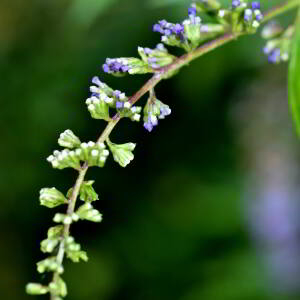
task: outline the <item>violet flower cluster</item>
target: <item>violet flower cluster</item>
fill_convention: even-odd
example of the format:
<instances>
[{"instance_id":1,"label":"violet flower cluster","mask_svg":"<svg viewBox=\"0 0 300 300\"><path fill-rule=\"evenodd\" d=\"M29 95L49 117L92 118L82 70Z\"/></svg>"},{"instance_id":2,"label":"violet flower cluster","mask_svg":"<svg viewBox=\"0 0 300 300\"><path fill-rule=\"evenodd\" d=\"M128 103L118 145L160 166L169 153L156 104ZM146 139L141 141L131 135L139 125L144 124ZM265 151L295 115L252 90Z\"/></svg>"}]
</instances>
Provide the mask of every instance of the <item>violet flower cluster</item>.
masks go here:
<instances>
[{"instance_id":1,"label":"violet flower cluster","mask_svg":"<svg viewBox=\"0 0 300 300\"><path fill-rule=\"evenodd\" d=\"M134 121L139 121L141 116L140 117L141 107L132 106L128 98L125 94L118 90L114 90L104 83L96 76L92 80L93 85L90 86L91 96L86 101L87 106L90 113L93 118L100 119L110 121L109 108L116 109L122 116L127 117Z\"/></svg>"},{"instance_id":2,"label":"violet flower cluster","mask_svg":"<svg viewBox=\"0 0 300 300\"><path fill-rule=\"evenodd\" d=\"M262 37L268 40L263 50L264 54L268 55L268 61L273 64L276 64L282 62L287 61L289 58L291 47L291 42L294 30L293 26L288 27L285 31L278 23L271 22L265 26L262 32Z\"/></svg>"},{"instance_id":3,"label":"violet flower cluster","mask_svg":"<svg viewBox=\"0 0 300 300\"><path fill-rule=\"evenodd\" d=\"M159 119L163 119L167 116L171 114L171 110L168 105L167 105L163 103L155 97L155 95L151 92L147 103L144 109L144 128L150 132L152 131L154 127L158 125L158 121Z\"/></svg>"}]
</instances>

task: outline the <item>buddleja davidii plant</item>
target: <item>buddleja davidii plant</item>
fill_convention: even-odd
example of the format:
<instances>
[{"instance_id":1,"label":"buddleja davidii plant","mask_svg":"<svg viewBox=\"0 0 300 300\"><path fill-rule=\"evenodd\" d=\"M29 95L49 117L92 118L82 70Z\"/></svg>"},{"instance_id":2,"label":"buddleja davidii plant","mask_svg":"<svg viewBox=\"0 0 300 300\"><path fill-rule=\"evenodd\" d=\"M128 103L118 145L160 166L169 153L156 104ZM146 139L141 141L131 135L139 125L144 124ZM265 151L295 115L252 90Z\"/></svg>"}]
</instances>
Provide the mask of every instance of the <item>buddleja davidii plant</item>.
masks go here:
<instances>
[{"instance_id":1,"label":"buddleja davidii plant","mask_svg":"<svg viewBox=\"0 0 300 300\"><path fill-rule=\"evenodd\" d=\"M180 23L171 23L163 19L153 26L153 31L161 34L161 42L154 49L138 47L139 58L127 57L113 59L109 57L103 66L104 72L117 76L151 73L154 74L139 91L131 97L127 97L125 93L113 89L96 77L92 78L91 95L86 101L87 108L92 118L103 120L107 122L106 127L96 142L82 142L71 130L67 130L61 134L57 143L65 149L55 151L46 159L51 163L52 167L57 169L72 168L79 173L75 185L65 194L55 188L43 188L40 192L40 204L49 208L66 205L66 213L56 213L53 220L58 225L51 227L48 231L47 238L41 242L41 251L50 256L37 263L37 269L39 273L53 273L52 278L48 284L30 283L26 286L26 290L29 294L38 295L49 293L52 300L59 300L67 295L67 287L62 277L64 271L63 262L65 256L74 262L87 261L88 257L86 253L70 234L70 227L72 223L85 220L99 223L102 219L102 215L92 204L99 198L92 185L95 181L84 179L89 166L103 167L110 153L115 161L122 167L126 167L134 158L133 151L137 144L129 142L118 144L110 140L110 133L121 118L128 118L139 123L142 113L144 128L150 132L158 125L159 120L163 119L171 113L170 107L157 98L153 88L162 80L173 76L180 68L196 58L242 35L255 33L260 23L300 4L298 0L288 1L263 15L260 10L260 3L256 1L250 3L240 0L233 0L229 8L223 8L217 0L201 0L192 4L188 11L188 18ZM280 32L283 44L276 42L276 47L270 47L270 40L265 52L269 55L278 56L272 53L280 45L289 52L290 44L284 43L286 38L290 43L292 35L289 28L285 33ZM175 46L183 49L187 53L179 57L170 54L165 46ZM149 96L144 108L134 105L148 91ZM212 22L203 24L198 13L207 14L211 17ZM76 207L76 202L78 195L82 202ZM264 36L272 39L274 35L266 34L266 28ZM111 117L111 110L116 113ZM269 61L276 62L272 57ZM281 60L287 60L285 56ZM273 28L270 32L274 33Z\"/></svg>"}]
</instances>

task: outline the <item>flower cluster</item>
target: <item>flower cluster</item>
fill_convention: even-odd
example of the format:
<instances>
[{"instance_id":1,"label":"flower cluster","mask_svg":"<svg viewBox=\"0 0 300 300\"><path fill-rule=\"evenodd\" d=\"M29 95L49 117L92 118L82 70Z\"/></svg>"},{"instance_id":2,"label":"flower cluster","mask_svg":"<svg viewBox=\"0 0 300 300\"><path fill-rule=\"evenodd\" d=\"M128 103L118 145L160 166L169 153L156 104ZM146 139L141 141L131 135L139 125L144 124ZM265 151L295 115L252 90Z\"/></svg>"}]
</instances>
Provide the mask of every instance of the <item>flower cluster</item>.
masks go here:
<instances>
[{"instance_id":1,"label":"flower cluster","mask_svg":"<svg viewBox=\"0 0 300 300\"><path fill-rule=\"evenodd\" d=\"M176 24L165 21L167 20L162 20L157 23L153 25L153 31L161 34L161 41L167 45L181 47L187 51L191 50L197 46L200 38L200 28L201 20L199 16L195 16L197 12L195 7L190 7L188 11L189 18L185 20L181 23L176 23Z\"/></svg>"},{"instance_id":2,"label":"flower cluster","mask_svg":"<svg viewBox=\"0 0 300 300\"><path fill-rule=\"evenodd\" d=\"M106 62L103 66L103 71L106 73L112 74L118 76L126 74L126 73L131 74L142 74L147 73L153 71L149 68L148 64L139 59L131 57L129 58L115 58L117 59L108 58L107 57Z\"/></svg>"},{"instance_id":3,"label":"flower cluster","mask_svg":"<svg viewBox=\"0 0 300 300\"><path fill-rule=\"evenodd\" d=\"M167 116L171 114L171 110L168 105L165 104L158 100L154 94L154 92L152 91L145 107L144 108L144 128L150 132L152 131L154 127L158 125L158 121L159 119L163 119Z\"/></svg>"},{"instance_id":4,"label":"flower cluster","mask_svg":"<svg viewBox=\"0 0 300 300\"><path fill-rule=\"evenodd\" d=\"M143 61L147 62L150 65L152 69L157 69L168 65L172 63L176 58L176 57L168 53L168 51L161 42L160 44L157 44L155 49L146 48L140 47L138 47L138 52L141 57Z\"/></svg>"},{"instance_id":5,"label":"flower cluster","mask_svg":"<svg viewBox=\"0 0 300 300\"><path fill-rule=\"evenodd\" d=\"M255 32L258 27L263 19L263 15L260 9L260 1L254 1L249 3L243 0L232 0L231 9L228 10L224 9L219 9L218 15L224 22L230 24L234 32L241 32L245 31L249 33Z\"/></svg>"},{"instance_id":6,"label":"flower cluster","mask_svg":"<svg viewBox=\"0 0 300 300\"><path fill-rule=\"evenodd\" d=\"M62 169L70 167L79 170L81 167L81 162L87 162L89 166L96 166L103 167L109 153L104 143L95 143L91 141L87 143L81 143L79 147L73 150L65 149L61 151L55 150L52 155L51 154L46 160L51 163L53 168Z\"/></svg>"},{"instance_id":7,"label":"flower cluster","mask_svg":"<svg viewBox=\"0 0 300 300\"><path fill-rule=\"evenodd\" d=\"M262 37L268 40L264 48L263 47L263 51L268 57L268 61L274 64L279 63L283 61L287 61L289 59L291 44L291 40L294 30L293 26L288 27L284 32L283 28L279 24L272 22L265 26L262 32Z\"/></svg>"},{"instance_id":8,"label":"flower cluster","mask_svg":"<svg viewBox=\"0 0 300 300\"><path fill-rule=\"evenodd\" d=\"M86 101L87 107L93 118L98 119L110 120L109 112L109 108L113 108L123 114L121 115L127 117L134 121L139 121L140 117L139 113L141 110L139 107L132 106L128 98L125 94L118 90L114 90L104 83L100 81L96 75L92 80L93 85L90 86L91 96Z\"/></svg>"}]
</instances>

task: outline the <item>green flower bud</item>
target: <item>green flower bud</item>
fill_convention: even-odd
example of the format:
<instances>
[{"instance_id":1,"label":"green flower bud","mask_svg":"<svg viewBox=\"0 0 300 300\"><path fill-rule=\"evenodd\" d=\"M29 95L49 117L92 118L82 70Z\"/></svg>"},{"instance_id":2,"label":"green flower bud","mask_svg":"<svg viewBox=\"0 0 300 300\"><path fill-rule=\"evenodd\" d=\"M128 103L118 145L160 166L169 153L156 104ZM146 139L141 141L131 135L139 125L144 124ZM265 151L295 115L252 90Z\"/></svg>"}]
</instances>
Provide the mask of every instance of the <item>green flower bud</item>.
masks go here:
<instances>
[{"instance_id":1,"label":"green flower bud","mask_svg":"<svg viewBox=\"0 0 300 300\"><path fill-rule=\"evenodd\" d=\"M80 158L82 160L88 162L89 167L90 166L94 166L103 167L109 154L109 150L105 149L105 145L103 143L99 143L95 144L94 142L89 142L87 143L82 143L80 148L76 150L76 152Z\"/></svg>"},{"instance_id":2,"label":"green flower bud","mask_svg":"<svg viewBox=\"0 0 300 300\"><path fill-rule=\"evenodd\" d=\"M26 286L26 293L32 295L42 295L48 293L49 291L48 287L42 285L38 283L28 283Z\"/></svg>"},{"instance_id":3,"label":"green flower bud","mask_svg":"<svg viewBox=\"0 0 300 300\"><path fill-rule=\"evenodd\" d=\"M72 131L68 129L69 130L65 130L64 132L60 134L60 136L58 140L58 144L63 147L70 148L72 149L73 148L80 146L80 140Z\"/></svg>"},{"instance_id":4,"label":"green flower bud","mask_svg":"<svg viewBox=\"0 0 300 300\"><path fill-rule=\"evenodd\" d=\"M63 225L59 225L49 228L47 236L47 239L43 240L41 243L41 251L45 253L49 253L53 252L53 251L58 244L61 237L63 233L63 229L64 229Z\"/></svg>"},{"instance_id":5,"label":"green flower bud","mask_svg":"<svg viewBox=\"0 0 300 300\"><path fill-rule=\"evenodd\" d=\"M66 253L68 258L77 263L78 262L81 260L86 261L88 261L88 257L85 251L82 251L81 248L80 244L74 242L74 238L70 236L66 239Z\"/></svg>"},{"instance_id":6,"label":"green flower bud","mask_svg":"<svg viewBox=\"0 0 300 300\"><path fill-rule=\"evenodd\" d=\"M95 201L99 199L99 198L97 194L91 185L95 182L91 180L92 181L84 181L81 186L80 189L80 198L82 201L89 202Z\"/></svg>"},{"instance_id":7,"label":"green flower bud","mask_svg":"<svg viewBox=\"0 0 300 300\"><path fill-rule=\"evenodd\" d=\"M47 258L37 263L37 269L39 273L50 272L54 272L63 273L63 267L57 262L56 257L49 257L51 258Z\"/></svg>"},{"instance_id":8,"label":"green flower bud","mask_svg":"<svg viewBox=\"0 0 300 300\"><path fill-rule=\"evenodd\" d=\"M71 215L66 214L56 213L53 219L54 222L58 223L62 223L66 225L70 224L74 221L78 221L78 218L76 214L69 216Z\"/></svg>"},{"instance_id":9,"label":"green flower bud","mask_svg":"<svg viewBox=\"0 0 300 300\"><path fill-rule=\"evenodd\" d=\"M176 59L176 57L168 53L168 50L164 47L165 46L161 43L157 45L155 49L146 48L138 47L138 50L139 54L144 62L150 65L153 70L169 65Z\"/></svg>"},{"instance_id":10,"label":"green flower bud","mask_svg":"<svg viewBox=\"0 0 300 300\"><path fill-rule=\"evenodd\" d=\"M93 119L102 119L108 121L110 120L109 111L109 106L102 98L104 97L97 98L96 96L92 96L92 97L87 99L86 102L88 109ZM107 94L103 94L101 95L105 95Z\"/></svg>"},{"instance_id":11,"label":"green flower bud","mask_svg":"<svg viewBox=\"0 0 300 300\"><path fill-rule=\"evenodd\" d=\"M92 205L88 202L80 206L76 212L80 219L84 220L88 220L94 222L101 222L102 220L102 216L98 210L94 209Z\"/></svg>"},{"instance_id":12,"label":"green flower bud","mask_svg":"<svg viewBox=\"0 0 300 300\"><path fill-rule=\"evenodd\" d=\"M137 144L132 143L118 144L120 145L111 142L108 140L107 139L107 143L113 155L115 161L121 165L119 166L125 167L133 160L134 156L132 152L134 149L136 145Z\"/></svg>"},{"instance_id":13,"label":"green flower bud","mask_svg":"<svg viewBox=\"0 0 300 300\"><path fill-rule=\"evenodd\" d=\"M39 200L40 198L40 204L49 208L52 208L58 206L62 204L66 204L69 202L68 201L62 193L55 188L54 187L52 188L44 188L40 190L40 195Z\"/></svg>"},{"instance_id":14,"label":"green flower bud","mask_svg":"<svg viewBox=\"0 0 300 300\"><path fill-rule=\"evenodd\" d=\"M61 295L59 296L65 297L67 294L67 288L66 284L63 279L59 276L58 275L55 279L55 282L51 282L49 285L49 290L56 295Z\"/></svg>"},{"instance_id":15,"label":"green flower bud","mask_svg":"<svg viewBox=\"0 0 300 300\"><path fill-rule=\"evenodd\" d=\"M62 151L55 150L52 155L50 155L47 159L47 161L51 163L53 168L62 169L69 167L73 168L77 170L80 170L81 166L80 165L80 158L76 155L76 151L71 151L67 149L65 149Z\"/></svg>"}]
</instances>

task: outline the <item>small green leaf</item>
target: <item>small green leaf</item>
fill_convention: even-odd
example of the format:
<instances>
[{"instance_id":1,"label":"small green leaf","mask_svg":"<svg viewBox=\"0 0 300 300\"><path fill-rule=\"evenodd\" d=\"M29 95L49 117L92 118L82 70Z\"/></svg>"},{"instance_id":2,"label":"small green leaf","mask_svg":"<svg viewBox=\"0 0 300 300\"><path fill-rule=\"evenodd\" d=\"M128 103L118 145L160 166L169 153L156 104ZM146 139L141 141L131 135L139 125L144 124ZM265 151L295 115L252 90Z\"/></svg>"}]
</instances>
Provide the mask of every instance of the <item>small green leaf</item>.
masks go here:
<instances>
[{"instance_id":1,"label":"small green leaf","mask_svg":"<svg viewBox=\"0 0 300 300\"><path fill-rule=\"evenodd\" d=\"M81 142L79 138L69 129L67 130L66 130L62 133L61 133L59 138L58 140L58 144L63 147L69 148L71 149L80 146Z\"/></svg>"},{"instance_id":2,"label":"small green leaf","mask_svg":"<svg viewBox=\"0 0 300 300\"><path fill-rule=\"evenodd\" d=\"M293 39L291 53L291 57L289 65L288 82L288 88L289 102L290 108L294 121L298 135L300 136L300 19L300 12L299 10L298 22L295 24L296 28Z\"/></svg>"},{"instance_id":3,"label":"small green leaf","mask_svg":"<svg viewBox=\"0 0 300 300\"><path fill-rule=\"evenodd\" d=\"M93 181L84 181L81 186L80 189L80 198L82 201L89 202L95 201L99 199L98 195L93 188L92 185L95 182Z\"/></svg>"}]
</instances>

